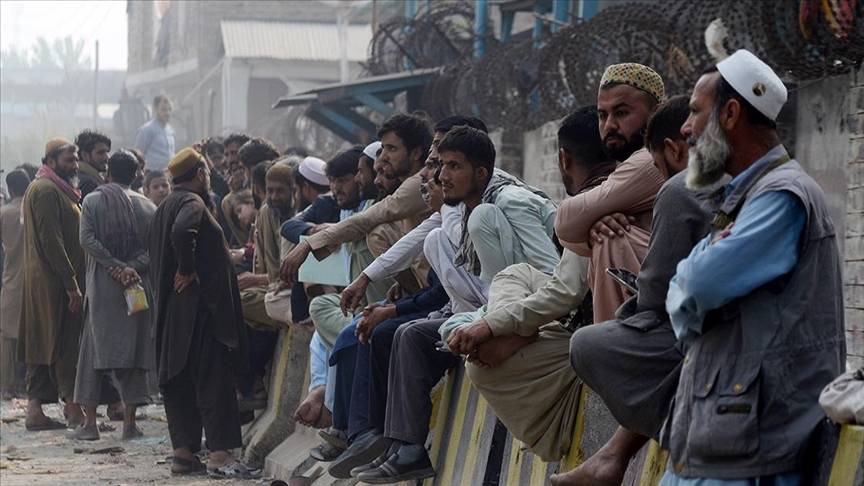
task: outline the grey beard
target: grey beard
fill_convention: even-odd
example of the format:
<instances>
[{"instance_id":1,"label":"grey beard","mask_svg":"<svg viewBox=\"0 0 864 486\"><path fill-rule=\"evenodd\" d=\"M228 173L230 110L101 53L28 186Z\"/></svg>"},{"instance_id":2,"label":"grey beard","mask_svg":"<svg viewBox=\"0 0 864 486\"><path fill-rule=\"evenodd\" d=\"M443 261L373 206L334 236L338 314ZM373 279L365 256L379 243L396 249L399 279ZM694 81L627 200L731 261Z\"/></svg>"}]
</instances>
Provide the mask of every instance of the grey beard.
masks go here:
<instances>
[{"instance_id":1,"label":"grey beard","mask_svg":"<svg viewBox=\"0 0 864 486\"><path fill-rule=\"evenodd\" d=\"M705 130L696 141L695 146L690 147L687 171L686 186L691 189L697 189L711 186L724 176L726 163L731 153L731 148L727 139L720 127L716 112L711 115Z\"/></svg>"}]
</instances>

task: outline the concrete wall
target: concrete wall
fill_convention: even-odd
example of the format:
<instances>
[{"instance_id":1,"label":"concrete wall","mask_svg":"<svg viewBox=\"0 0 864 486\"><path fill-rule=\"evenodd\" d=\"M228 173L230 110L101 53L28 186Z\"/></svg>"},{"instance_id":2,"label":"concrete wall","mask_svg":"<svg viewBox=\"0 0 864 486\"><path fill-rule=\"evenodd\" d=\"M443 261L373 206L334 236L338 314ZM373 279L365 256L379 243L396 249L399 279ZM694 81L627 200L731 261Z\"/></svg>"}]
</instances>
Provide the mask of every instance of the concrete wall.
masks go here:
<instances>
[{"instance_id":1,"label":"concrete wall","mask_svg":"<svg viewBox=\"0 0 864 486\"><path fill-rule=\"evenodd\" d=\"M845 224L845 272L844 283L846 312L847 344L850 365L854 367L864 366L864 68L850 76L845 105L849 130L849 149L846 160L846 182L847 186Z\"/></svg>"}]
</instances>

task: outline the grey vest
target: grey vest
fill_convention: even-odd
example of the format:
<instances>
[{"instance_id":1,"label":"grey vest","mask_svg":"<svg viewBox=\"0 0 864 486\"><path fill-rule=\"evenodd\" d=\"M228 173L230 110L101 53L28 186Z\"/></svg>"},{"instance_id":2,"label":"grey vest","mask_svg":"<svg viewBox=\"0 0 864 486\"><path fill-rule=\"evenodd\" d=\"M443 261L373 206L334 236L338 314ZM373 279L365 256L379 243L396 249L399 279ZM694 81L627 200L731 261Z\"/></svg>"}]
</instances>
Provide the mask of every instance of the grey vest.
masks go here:
<instances>
[{"instance_id":1,"label":"grey vest","mask_svg":"<svg viewBox=\"0 0 864 486\"><path fill-rule=\"evenodd\" d=\"M662 445L670 450L673 470L680 476L728 479L755 477L799 470L809 437L824 414L818 403L819 392L844 369L845 351L841 266L834 228L825 205L821 188L793 159L771 171L756 183L747 196L748 200L768 191L788 191L801 201L807 217L801 238L798 263L792 271L706 316L704 333L692 342L686 352L676 396L661 435Z\"/></svg>"}]
</instances>

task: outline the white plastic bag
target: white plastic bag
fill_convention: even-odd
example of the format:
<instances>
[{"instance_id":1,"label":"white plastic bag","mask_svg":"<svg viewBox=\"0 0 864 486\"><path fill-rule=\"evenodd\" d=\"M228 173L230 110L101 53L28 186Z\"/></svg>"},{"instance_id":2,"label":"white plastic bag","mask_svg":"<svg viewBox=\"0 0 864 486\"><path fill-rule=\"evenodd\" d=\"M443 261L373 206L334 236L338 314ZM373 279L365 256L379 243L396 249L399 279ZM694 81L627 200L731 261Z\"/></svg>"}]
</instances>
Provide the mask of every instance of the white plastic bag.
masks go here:
<instances>
[{"instance_id":1,"label":"white plastic bag","mask_svg":"<svg viewBox=\"0 0 864 486\"><path fill-rule=\"evenodd\" d=\"M864 425L864 367L844 373L824 388L820 396L819 402L830 419L839 424L853 424Z\"/></svg>"}]
</instances>

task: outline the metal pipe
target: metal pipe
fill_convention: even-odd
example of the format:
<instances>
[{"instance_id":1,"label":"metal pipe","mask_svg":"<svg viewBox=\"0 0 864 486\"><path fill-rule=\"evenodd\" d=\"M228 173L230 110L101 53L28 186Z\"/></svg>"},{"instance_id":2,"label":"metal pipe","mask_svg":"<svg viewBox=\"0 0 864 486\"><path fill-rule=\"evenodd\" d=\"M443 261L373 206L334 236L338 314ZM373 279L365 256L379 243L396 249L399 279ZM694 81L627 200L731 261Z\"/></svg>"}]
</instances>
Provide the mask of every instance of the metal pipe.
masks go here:
<instances>
[{"instance_id":1,"label":"metal pipe","mask_svg":"<svg viewBox=\"0 0 864 486\"><path fill-rule=\"evenodd\" d=\"M488 7L487 0L475 0L475 21L474 32L475 36L474 45L474 58L480 58L484 56L486 47L485 42L486 38L488 14Z\"/></svg>"},{"instance_id":2,"label":"metal pipe","mask_svg":"<svg viewBox=\"0 0 864 486\"><path fill-rule=\"evenodd\" d=\"M554 21L551 26L551 29L553 33L558 31L564 25L568 24L571 10L571 0L553 0L553 15Z\"/></svg>"}]
</instances>

